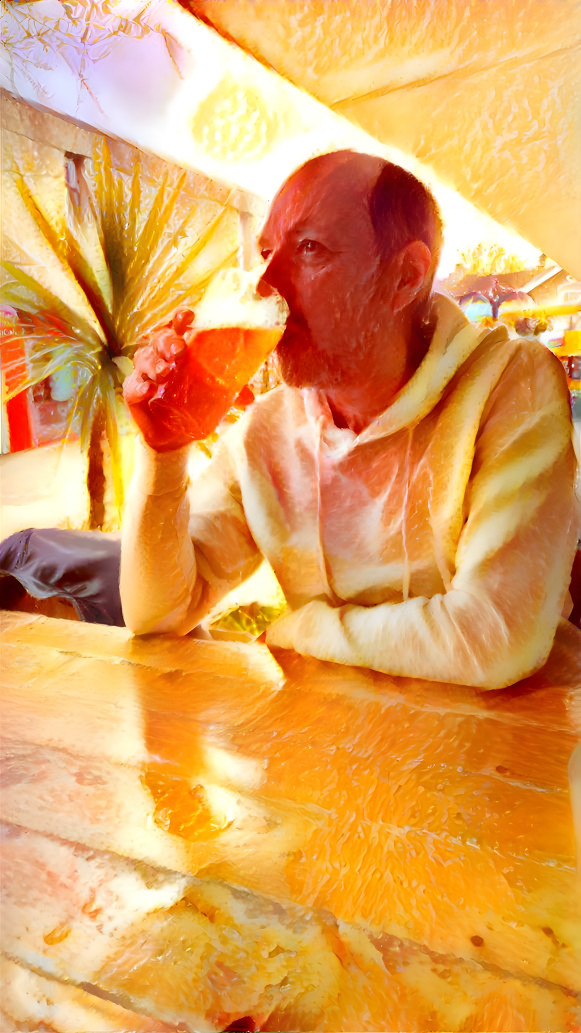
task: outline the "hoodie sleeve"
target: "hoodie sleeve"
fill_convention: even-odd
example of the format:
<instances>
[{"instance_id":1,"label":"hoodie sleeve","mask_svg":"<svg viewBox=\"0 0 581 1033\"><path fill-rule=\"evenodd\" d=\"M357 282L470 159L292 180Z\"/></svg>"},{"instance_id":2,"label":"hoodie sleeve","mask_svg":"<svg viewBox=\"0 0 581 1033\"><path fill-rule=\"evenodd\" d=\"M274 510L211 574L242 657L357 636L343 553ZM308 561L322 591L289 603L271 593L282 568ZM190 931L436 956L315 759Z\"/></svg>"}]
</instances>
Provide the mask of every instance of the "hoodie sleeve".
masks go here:
<instances>
[{"instance_id":1,"label":"hoodie sleeve","mask_svg":"<svg viewBox=\"0 0 581 1033\"><path fill-rule=\"evenodd\" d=\"M401 602L366 607L350 604L334 607L319 599L283 616L268 630L267 644L324 659L392 674L496 689L512 684L540 667L549 654L566 597L579 527L579 516L575 493L575 463L567 386L561 365L543 346L529 348L523 343L514 355L488 401L476 440L470 479L465 499L465 517L456 555L456 570L448 591L430 598L417 597Z\"/></svg>"},{"instance_id":2,"label":"hoodie sleeve","mask_svg":"<svg viewBox=\"0 0 581 1033\"><path fill-rule=\"evenodd\" d=\"M228 434L220 443L210 464L192 487L189 481L188 469L189 447L158 455L140 440L137 444L135 470L123 519L120 581L121 599L125 624L136 634L161 633L186 634L199 624L220 598L251 574L260 562L261 557L247 526L239 493L232 455L227 445Z\"/></svg>"}]
</instances>

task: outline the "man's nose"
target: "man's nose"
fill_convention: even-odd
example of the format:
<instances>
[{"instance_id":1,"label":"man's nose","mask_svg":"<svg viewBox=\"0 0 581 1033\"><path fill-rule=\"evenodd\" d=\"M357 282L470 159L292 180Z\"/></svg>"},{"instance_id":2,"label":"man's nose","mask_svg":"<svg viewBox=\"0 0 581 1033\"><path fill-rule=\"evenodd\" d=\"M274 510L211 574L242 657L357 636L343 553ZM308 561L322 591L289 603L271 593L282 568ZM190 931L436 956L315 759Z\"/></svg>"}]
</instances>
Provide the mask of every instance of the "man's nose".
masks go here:
<instances>
[{"instance_id":1,"label":"man's nose","mask_svg":"<svg viewBox=\"0 0 581 1033\"><path fill-rule=\"evenodd\" d=\"M286 291L287 285L285 273L285 265L283 257L279 254L275 254L270 256L265 270L257 285L257 291L261 296L266 297L276 292L286 298Z\"/></svg>"},{"instance_id":2,"label":"man's nose","mask_svg":"<svg viewBox=\"0 0 581 1033\"><path fill-rule=\"evenodd\" d=\"M267 268L258 282L256 288L256 293L261 297L268 297L276 293L275 289L268 279L268 268Z\"/></svg>"}]
</instances>

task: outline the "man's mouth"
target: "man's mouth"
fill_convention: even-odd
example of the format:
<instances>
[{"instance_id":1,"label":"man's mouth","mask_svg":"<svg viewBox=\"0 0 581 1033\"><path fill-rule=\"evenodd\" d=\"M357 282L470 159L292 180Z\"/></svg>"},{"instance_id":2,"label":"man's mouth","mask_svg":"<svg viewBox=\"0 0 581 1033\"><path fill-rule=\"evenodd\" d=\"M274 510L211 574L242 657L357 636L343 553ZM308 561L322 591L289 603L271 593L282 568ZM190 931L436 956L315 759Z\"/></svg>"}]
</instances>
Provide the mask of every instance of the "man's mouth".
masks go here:
<instances>
[{"instance_id":1,"label":"man's mouth","mask_svg":"<svg viewBox=\"0 0 581 1033\"><path fill-rule=\"evenodd\" d=\"M284 332L281 341L288 340L293 337L301 335L301 336L308 332L308 327L305 319L301 314L291 311L287 319Z\"/></svg>"}]
</instances>

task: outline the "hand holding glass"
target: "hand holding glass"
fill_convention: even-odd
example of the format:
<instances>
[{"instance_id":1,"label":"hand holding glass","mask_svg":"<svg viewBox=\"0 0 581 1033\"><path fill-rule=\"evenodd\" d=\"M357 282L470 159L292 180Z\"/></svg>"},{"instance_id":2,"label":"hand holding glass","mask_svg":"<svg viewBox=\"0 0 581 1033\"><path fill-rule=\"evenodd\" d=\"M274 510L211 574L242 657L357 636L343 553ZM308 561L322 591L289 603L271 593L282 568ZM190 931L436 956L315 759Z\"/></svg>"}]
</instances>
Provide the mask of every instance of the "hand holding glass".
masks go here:
<instances>
[{"instance_id":1,"label":"hand holding glass","mask_svg":"<svg viewBox=\"0 0 581 1033\"><path fill-rule=\"evenodd\" d=\"M178 310L170 325L150 334L145 345L136 352L133 371L124 384L125 399L147 443L157 451L168 451L207 437L223 419L244 386L276 346L284 330L286 308L280 296L258 297L255 292L256 275L251 281L249 274L234 269L224 272L209 286L194 315L190 310Z\"/></svg>"}]
</instances>

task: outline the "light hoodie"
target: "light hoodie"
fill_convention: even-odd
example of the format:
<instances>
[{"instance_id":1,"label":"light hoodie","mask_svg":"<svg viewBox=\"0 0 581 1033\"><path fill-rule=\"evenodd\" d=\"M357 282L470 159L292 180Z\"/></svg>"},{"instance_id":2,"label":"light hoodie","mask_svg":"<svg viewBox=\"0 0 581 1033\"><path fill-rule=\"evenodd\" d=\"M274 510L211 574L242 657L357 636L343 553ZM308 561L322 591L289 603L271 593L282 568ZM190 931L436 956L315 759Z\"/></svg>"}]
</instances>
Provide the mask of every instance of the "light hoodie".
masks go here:
<instances>
[{"instance_id":1,"label":"light hoodie","mask_svg":"<svg viewBox=\"0 0 581 1033\"><path fill-rule=\"evenodd\" d=\"M136 633L162 632L189 633L221 597L247 577L265 557L273 567L289 608L267 631L267 644L324 659L401 675L497 689L513 683L544 664L565 602L579 525L575 491L575 465L566 377L559 361L540 343L510 338L504 327L484 332L468 322L451 299L435 295L436 332L423 362L389 407L359 434L336 427L324 396L316 390L281 386L257 399L240 421L224 434L209 467L190 488L187 475L188 448L158 455L142 444L124 520L121 589L125 622Z\"/></svg>"}]
</instances>

